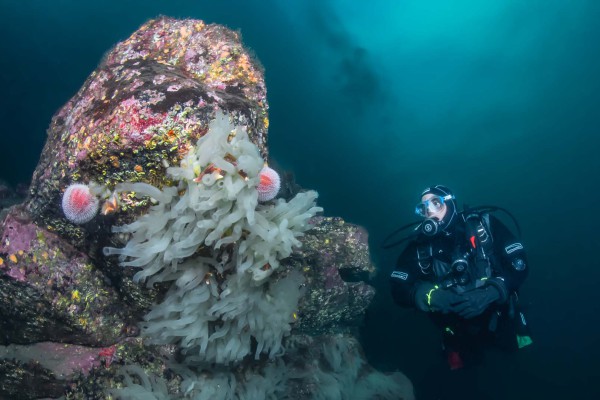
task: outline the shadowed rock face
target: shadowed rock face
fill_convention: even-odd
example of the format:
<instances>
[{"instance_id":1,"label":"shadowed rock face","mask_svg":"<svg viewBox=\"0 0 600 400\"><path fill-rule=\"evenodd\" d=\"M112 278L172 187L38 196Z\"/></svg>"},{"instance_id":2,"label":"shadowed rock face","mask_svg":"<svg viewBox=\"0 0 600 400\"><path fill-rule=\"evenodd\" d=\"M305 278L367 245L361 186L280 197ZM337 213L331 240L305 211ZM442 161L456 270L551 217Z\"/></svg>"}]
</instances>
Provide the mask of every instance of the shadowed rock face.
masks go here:
<instances>
[{"instance_id":1,"label":"shadowed rock face","mask_svg":"<svg viewBox=\"0 0 600 400\"><path fill-rule=\"evenodd\" d=\"M341 218L323 217L315 217L313 220L314 228L309 231L302 240L303 245L285 263L303 271L307 279L307 292L300 302L300 318L295 327L297 331L313 335L327 333L354 333L362 321L365 312L375 293L375 289L366 283L376 271L369 257L368 234L364 229L355 225L345 223Z\"/></svg>"},{"instance_id":2,"label":"shadowed rock face","mask_svg":"<svg viewBox=\"0 0 600 400\"><path fill-rule=\"evenodd\" d=\"M122 364L135 365L166 380L170 393L177 397L181 378L167 368L178 350L175 345L147 346L139 335L138 325L153 303L159 301L168 288L158 285L150 289L132 282L133 268L122 268L102 255L102 247L117 240L110 227L129 222L145 211L149 201L123 197L117 213L100 214L84 225L75 225L66 220L61 209L61 196L68 184L94 182L110 191L121 181L147 182L160 188L171 183L165 173L168 166L177 164L208 128L217 111L227 112L237 125L244 125L266 161L268 155L266 140L268 125L266 91L261 68L241 45L238 34L218 25L206 25L201 21L163 18L149 21L125 41L115 46L78 92L52 119L47 139L25 203L3 210L0 223L0 398L24 398L59 397L67 393L74 399L102 398L104 391L119 384L118 370ZM301 238L303 246L282 262L282 272L293 268L304 273L307 291L301 300L290 340L304 337L302 349L310 347L313 340L304 335L324 335L314 343L338 340L332 333L354 332L375 292L365 282L375 269L369 259L367 232L338 218L316 217L313 229ZM320 389L313 376L294 381L309 398ZM245 375L268 362L264 359L257 363L250 359L231 371ZM312 365L306 350L302 350L306 366ZM362 354L358 351L352 356L361 364Z\"/></svg>"}]
</instances>

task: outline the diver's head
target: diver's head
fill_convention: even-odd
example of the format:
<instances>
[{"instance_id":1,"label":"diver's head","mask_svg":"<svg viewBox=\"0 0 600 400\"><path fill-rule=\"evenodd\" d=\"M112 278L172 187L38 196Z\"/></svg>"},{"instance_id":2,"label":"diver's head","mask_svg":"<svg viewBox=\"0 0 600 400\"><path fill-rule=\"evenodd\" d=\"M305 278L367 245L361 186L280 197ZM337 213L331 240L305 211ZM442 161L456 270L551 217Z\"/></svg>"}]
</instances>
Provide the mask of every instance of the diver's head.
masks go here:
<instances>
[{"instance_id":1,"label":"diver's head","mask_svg":"<svg viewBox=\"0 0 600 400\"><path fill-rule=\"evenodd\" d=\"M449 188L441 185L437 185L425 189L421 194L421 202L416 205L415 212L426 219L420 224L421 232L427 236L433 236L443 232L450 233L450 229L454 223L457 215L455 197Z\"/></svg>"}]
</instances>

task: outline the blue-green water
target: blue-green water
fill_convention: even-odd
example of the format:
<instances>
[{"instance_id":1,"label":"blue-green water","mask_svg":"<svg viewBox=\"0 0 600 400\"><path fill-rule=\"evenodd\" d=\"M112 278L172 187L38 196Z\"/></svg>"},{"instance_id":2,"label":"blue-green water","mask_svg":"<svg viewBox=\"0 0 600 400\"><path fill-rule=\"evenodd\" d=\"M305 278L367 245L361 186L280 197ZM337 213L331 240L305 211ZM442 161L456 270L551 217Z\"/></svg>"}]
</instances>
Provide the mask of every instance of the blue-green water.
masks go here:
<instances>
[{"instance_id":1,"label":"blue-green water","mask_svg":"<svg viewBox=\"0 0 600 400\"><path fill-rule=\"evenodd\" d=\"M592 380L598 372L600 327L599 262L595 259L597 243L600 151L600 2L589 0L554 1L374 0L363 3L339 0L199 0L147 1L0 0L0 135L2 146L0 176L14 184L28 180L37 162L51 117L79 88L107 50L148 19L160 15L199 18L241 30L245 42L265 65L270 107L270 153L280 166L295 172L299 185L317 190L326 212L368 228L379 275L374 281L380 290L363 330L363 344L373 365L383 369L401 369L414 382L419 399L521 399L598 398L600 390ZM379 250L378 245L388 232L413 219L411 212L420 190L432 183L443 183L453 188L460 200L473 204L494 204L510 208L521 222L532 271L521 292L535 336L535 345L516 355L489 354L483 367L450 376L439 361L437 332L422 315L396 308L387 294L387 278L397 252Z\"/></svg>"}]
</instances>

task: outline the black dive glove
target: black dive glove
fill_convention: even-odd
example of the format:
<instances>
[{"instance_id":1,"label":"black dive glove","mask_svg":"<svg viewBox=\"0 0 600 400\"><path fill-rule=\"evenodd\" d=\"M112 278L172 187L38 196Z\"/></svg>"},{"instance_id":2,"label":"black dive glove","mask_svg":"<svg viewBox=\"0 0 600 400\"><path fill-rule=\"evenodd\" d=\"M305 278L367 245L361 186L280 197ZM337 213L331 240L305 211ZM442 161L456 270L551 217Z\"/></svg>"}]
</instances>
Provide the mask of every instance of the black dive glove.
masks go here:
<instances>
[{"instance_id":1,"label":"black dive glove","mask_svg":"<svg viewBox=\"0 0 600 400\"><path fill-rule=\"evenodd\" d=\"M440 312L445 314L451 312L456 305L464 300L461 295L456 294L455 292L440 288L436 285L429 283L423 283L415 290L415 303L417 308L423 311L429 311Z\"/></svg>"},{"instance_id":2,"label":"black dive glove","mask_svg":"<svg viewBox=\"0 0 600 400\"><path fill-rule=\"evenodd\" d=\"M492 286L485 286L487 287L472 290L464 293L460 297L462 298L462 302L458 302L451 310L466 319L472 318L478 316L486 310L490 304L500 299L500 293L496 287Z\"/></svg>"}]
</instances>

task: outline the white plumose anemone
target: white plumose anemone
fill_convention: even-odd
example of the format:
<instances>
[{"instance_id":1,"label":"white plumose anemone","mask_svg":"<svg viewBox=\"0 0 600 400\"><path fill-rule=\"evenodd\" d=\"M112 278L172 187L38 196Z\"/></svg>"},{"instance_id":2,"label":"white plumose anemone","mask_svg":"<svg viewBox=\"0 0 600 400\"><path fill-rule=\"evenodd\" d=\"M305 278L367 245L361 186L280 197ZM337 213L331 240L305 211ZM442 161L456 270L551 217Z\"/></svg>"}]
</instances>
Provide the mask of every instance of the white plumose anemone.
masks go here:
<instances>
[{"instance_id":1,"label":"white plumose anemone","mask_svg":"<svg viewBox=\"0 0 600 400\"><path fill-rule=\"evenodd\" d=\"M301 293L302 275L296 271L273 279L273 273L278 270L280 260L290 255L294 247L301 245L298 239L309 227L309 219L322 209L314 204L318 195L315 191L300 192L288 202L282 199L263 204L258 202L261 170L264 162L257 147L249 139L244 129L232 125L226 115L218 113L208 131L182 161L179 167L171 167L166 171L178 186L159 189L145 183L124 183L117 186L116 191L133 191L138 196L148 196L157 201L147 213L129 225L113 228L113 232L130 233L130 238L123 248L105 247L105 255L119 255L120 265L140 268L133 278L137 281L146 281L149 286L157 282L172 282L165 298L146 315L142 331L151 342L159 344L176 343L180 345L188 363L216 362L224 364L239 361L251 352L252 338L256 341L255 358L264 352L274 356L282 351L281 340L288 333Z\"/></svg>"}]
</instances>

